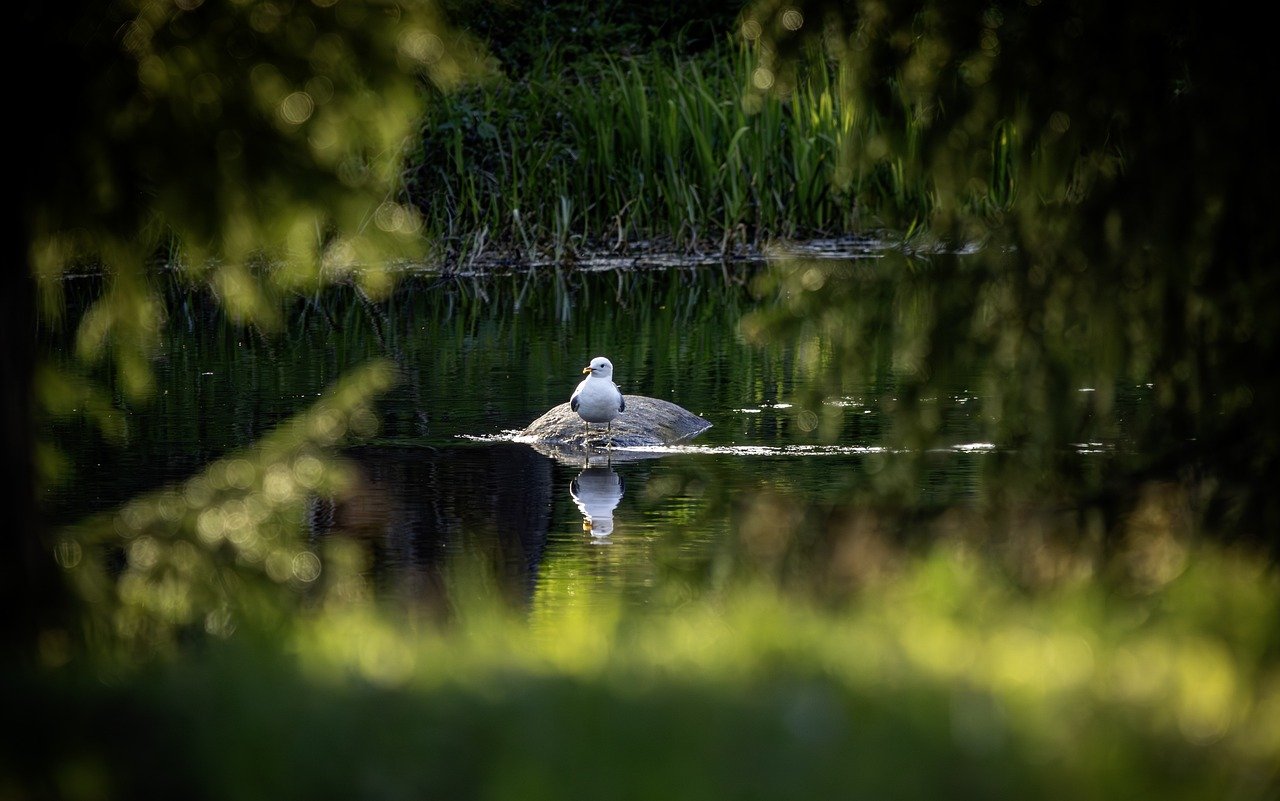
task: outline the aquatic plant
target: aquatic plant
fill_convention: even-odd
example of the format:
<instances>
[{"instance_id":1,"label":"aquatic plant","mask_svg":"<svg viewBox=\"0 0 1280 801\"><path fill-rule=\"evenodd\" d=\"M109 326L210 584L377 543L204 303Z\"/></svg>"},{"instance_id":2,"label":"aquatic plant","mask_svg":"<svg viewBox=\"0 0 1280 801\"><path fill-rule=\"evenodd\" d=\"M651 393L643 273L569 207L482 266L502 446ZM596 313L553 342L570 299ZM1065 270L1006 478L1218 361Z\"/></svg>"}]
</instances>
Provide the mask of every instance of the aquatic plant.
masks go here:
<instances>
[{"instance_id":1,"label":"aquatic plant","mask_svg":"<svg viewBox=\"0 0 1280 801\"><path fill-rule=\"evenodd\" d=\"M502 254L518 253L527 259L562 258L586 248L641 249L657 240L678 248L730 254L771 240L869 231L906 218L908 228L926 220L931 202L926 183L906 180L901 164L859 172L838 169L841 154L856 141L872 139L880 123L874 115L855 115L842 99L842 73L818 51L810 53L802 78L786 96L743 94L758 74L753 49L733 38L710 50L690 57L674 47L625 58L604 54L562 65L553 50L527 75L504 77L432 103L423 121L420 148L412 154L406 192L423 213L427 230L446 245L446 262L457 264L483 246Z\"/></svg>"}]
</instances>

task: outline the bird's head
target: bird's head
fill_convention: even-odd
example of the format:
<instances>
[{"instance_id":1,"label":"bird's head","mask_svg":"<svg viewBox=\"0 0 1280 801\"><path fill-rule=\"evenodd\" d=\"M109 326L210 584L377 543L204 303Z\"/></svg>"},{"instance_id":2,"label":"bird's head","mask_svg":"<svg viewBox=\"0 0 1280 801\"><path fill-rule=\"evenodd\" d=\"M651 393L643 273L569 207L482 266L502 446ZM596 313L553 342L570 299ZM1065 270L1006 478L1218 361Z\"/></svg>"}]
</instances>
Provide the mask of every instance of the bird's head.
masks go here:
<instances>
[{"instance_id":1,"label":"bird's head","mask_svg":"<svg viewBox=\"0 0 1280 801\"><path fill-rule=\"evenodd\" d=\"M594 377L611 378L613 369L611 362L607 358L601 357L596 357L591 360L589 365L582 370L582 374L590 374Z\"/></svg>"}]
</instances>

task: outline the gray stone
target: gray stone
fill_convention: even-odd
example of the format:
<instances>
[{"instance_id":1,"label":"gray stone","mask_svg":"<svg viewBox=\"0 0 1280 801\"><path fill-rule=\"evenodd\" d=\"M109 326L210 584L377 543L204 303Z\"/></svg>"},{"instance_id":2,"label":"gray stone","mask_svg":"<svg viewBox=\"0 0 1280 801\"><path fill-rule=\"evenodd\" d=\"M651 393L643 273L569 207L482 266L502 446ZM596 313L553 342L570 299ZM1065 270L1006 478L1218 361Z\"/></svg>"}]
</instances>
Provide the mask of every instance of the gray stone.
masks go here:
<instances>
[{"instance_id":1,"label":"gray stone","mask_svg":"<svg viewBox=\"0 0 1280 801\"><path fill-rule=\"evenodd\" d=\"M610 434L604 424L591 424L589 434L581 418L565 403L556 406L531 423L519 434L536 442L555 446L586 447L630 447L670 445L690 439L711 427L711 423L677 405L664 400L639 395L624 395L626 410L612 422Z\"/></svg>"}]
</instances>

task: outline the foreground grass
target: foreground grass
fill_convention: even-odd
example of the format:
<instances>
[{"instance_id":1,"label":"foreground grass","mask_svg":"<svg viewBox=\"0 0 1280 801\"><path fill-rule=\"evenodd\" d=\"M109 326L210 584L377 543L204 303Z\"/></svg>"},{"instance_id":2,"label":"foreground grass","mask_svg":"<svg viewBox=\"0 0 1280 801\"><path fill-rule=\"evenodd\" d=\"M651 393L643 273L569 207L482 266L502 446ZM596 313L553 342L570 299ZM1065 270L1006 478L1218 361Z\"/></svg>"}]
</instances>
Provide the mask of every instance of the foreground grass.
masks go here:
<instances>
[{"instance_id":1,"label":"foreground grass","mask_svg":"<svg viewBox=\"0 0 1280 801\"><path fill-rule=\"evenodd\" d=\"M456 616L446 625L407 622L362 603L328 601L323 610L265 638L247 631L140 667L89 659L6 680L4 705L23 741L6 748L2 797L22 797L25 789L67 798L142 798L151 793L212 798L827 798L1268 798L1280 782L1280 653L1275 626L1280 607L1277 575L1248 560L1209 548L1195 555L1186 571L1153 593L1109 592L1095 581L1027 597L965 552L942 547L840 610L821 610L760 585L722 592L666 611L623 609L550 577L526 618L502 611L459 585Z\"/></svg>"}]
</instances>

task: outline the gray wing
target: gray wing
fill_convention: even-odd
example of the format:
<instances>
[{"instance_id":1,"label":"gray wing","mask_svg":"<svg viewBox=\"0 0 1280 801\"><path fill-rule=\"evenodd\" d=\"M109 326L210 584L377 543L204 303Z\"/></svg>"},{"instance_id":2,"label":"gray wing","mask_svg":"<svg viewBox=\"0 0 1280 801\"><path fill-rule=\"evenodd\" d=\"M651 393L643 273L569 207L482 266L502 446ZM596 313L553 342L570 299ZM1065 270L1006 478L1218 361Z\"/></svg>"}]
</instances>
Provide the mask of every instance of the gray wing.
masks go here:
<instances>
[{"instance_id":1,"label":"gray wing","mask_svg":"<svg viewBox=\"0 0 1280 801\"><path fill-rule=\"evenodd\" d=\"M626 407L625 397L620 392L619 397L619 412L624 412Z\"/></svg>"},{"instance_id":2,"label":"gray wing","mask_svg":"<svg viewBox=\"0 0 1280 801\"><path fill-rule=\"evenodd\" d=\"M572 411L577 412L579 405L579 396L582 388L579 386L572 395L570 401L570 406Z\"/></svg>"}]
</instances>

